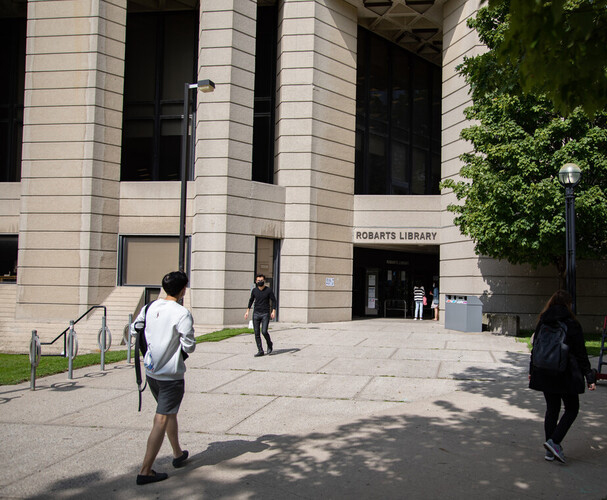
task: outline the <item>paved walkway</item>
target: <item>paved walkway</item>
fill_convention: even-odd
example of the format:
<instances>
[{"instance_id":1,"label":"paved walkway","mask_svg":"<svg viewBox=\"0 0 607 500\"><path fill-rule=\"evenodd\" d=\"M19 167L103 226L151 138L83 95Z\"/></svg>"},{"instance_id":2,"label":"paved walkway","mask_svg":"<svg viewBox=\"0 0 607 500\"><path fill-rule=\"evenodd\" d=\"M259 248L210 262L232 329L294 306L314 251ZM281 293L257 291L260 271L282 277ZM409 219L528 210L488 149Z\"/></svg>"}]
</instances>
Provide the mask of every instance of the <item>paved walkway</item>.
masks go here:
<instances>
[{"instance_id":1,"label":"paved walkway","mask_svg":"<svg viewBox=\"0 0 607 500\"><path fill-rule=\"evenodd\" d=\"M134 485L155 409L150 391L145 391L142 412L138 413L134 369L125 363L78 370L70 382L65 374L39 379L34 393L27 384L0 387L0 498L133 498L278 499L577 498L607 499L607 385L604 381L595 392L582 395L581 413L564 443L568 465L544 462L543 456L543 397L526 388L527 346L507 337L449 331L431 321L379 319L316 325L273 324L271 332L275 347L274 355L255 358L253 335L243 335L217 343L201 343L188 361L185 398L179 416L181 442L193 457L184 469L171 468L170 448L166 439L154 468L170 473L167 481L145 486Z\"/></svg>"}]
</instances>

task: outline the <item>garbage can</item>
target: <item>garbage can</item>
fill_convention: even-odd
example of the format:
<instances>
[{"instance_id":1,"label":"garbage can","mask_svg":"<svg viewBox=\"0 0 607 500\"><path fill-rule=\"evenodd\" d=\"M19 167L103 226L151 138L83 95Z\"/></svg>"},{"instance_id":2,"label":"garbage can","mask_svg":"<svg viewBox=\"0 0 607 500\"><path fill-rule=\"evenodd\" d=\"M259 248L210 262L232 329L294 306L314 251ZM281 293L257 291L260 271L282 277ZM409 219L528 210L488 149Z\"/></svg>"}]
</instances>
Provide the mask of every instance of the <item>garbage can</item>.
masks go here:
<instances>
[{"instance_id":1,"label":"garbage can","mask_svg":"<svg viewBox=\"0 0 607 500\"><path fill-rule=\"evenodd\" d=\"M463 295L446 295L445 312L445 328L465 332L482 332L482 303L478 297Z\"/></svg>"}]
</instances>

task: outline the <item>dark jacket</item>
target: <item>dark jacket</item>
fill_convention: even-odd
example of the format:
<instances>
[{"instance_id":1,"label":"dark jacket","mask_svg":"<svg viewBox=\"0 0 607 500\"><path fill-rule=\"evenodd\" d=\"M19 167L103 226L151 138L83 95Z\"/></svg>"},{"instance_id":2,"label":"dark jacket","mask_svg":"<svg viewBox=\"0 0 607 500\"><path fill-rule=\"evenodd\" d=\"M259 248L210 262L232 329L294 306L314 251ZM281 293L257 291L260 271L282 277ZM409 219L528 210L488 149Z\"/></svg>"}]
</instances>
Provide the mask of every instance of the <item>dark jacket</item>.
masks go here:
<instances>
[{"instance_id":1,"label":"dark jacket","mask_svg":"<svg viewBox=\"0 0 607 500\"><path fill-rule=\"evenodd\" d=\"M541 317L535 330L535 336L543 323L553 323L557 321L563 321L567 326L567 332L565 342L569 347L569 357L567 369L562 373L553 373L544 371L533 366L533 349L531 354L530 367L530 377L529 388L549 393L572 394L580 394L584 392L586 385L584 381L584 376L588 384L596 382L588 358L583 333L580 323L572 317L567 308L561 305L556 305L549 308Z\"/></svg>"},{"instance_id":2,"label":"dark jacket","mask_svg":"<svg viewBox=\"0 0 607 500\"><path fill-rule=\"evenodd\" d=\"M260 290L256 285L252 290L248 305L249 310L255 301L254 315L265 314L270 313L271 309L276 309L277 300L270 287L265 286ZM272 303L272 307L270 307L270 302Z\"/></svg>"}]
</instances>

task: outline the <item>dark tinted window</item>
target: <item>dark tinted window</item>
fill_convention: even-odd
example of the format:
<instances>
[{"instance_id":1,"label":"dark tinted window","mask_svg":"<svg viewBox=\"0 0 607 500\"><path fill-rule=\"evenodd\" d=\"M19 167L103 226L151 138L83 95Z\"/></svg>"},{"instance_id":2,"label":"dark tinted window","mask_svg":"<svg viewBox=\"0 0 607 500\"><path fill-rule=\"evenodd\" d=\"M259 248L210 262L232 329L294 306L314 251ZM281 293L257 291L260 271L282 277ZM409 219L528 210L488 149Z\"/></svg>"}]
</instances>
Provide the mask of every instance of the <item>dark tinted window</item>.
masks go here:
<instances>
[{"instance_id":1,"label":"dark tinted window","mask_svg":"<svg viewBox=\"0 0 607 500\"><path fill-rule=\"evenodd\" d=\"M23 120L25 61L26 20L19 18L1 18L0 23L0 67L4 70L0 79L0 182L13 182L20 181L21 175L21 159Z\"/></svg>"},{"instance_id":2,"label":"dark tinted window","mask_svg":"<svg viewBox=\"0 0 607 500\"><path fill-rule=\"evenodd\" d=\"M252 168L252 180L267 183L273 183L274 169L274 147L275 97L276 65L277 6L257 6L256 46L254 103L253 145Z\"/></svg>"},{"instance_id":3,"label":"dark tinted window","mask_svg":"<svg viewBox=\"0 0 607 500\"><path fill-rule=\"evenodd\" d=\"M358 43L356 146L355 194L439 194L440 168L441 77L440 69L431 63L412 54L363 28L359 28Z\"/></svg>"},{"instance_id":4,"label":"dark tinted window","mask_svg":"<svg viewBox=\"0 0 607 500\"><path fill-rule=\"evenodd\" d=\"M198 20L198 11L135 13L127 16L124 107L121 178L126 181L147 180L178 180L180 176L181 136L184 90L184 83L196 83ZM190 110L194 112L195 90L189 93L191 103Z\"/></svg>"}]
</instances>

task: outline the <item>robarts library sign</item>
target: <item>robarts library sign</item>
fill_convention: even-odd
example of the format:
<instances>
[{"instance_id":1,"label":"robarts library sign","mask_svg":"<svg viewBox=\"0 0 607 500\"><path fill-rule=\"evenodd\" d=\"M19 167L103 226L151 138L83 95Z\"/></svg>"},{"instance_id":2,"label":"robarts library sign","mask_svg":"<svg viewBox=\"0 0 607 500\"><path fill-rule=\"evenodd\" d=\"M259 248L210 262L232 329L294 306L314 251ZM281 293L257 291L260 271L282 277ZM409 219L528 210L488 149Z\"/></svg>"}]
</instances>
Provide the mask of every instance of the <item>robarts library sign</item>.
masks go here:
<instances>
[{"instance_id":1,"label":"robarts library sign","mask_svg":"<svg viewBox=\"0 0 607 500\"><path fill-rule=\"evenodd\" d=\"M439 234L436 229L425 229L421 228L409 229L405 228L396 230L392 229L366 228L354 228L354 242L370 242L409 243L418 243L437 244Z\"/></svg>"}]
</instances>

